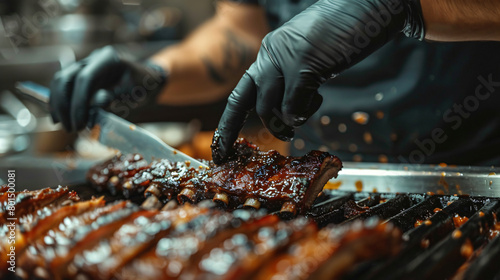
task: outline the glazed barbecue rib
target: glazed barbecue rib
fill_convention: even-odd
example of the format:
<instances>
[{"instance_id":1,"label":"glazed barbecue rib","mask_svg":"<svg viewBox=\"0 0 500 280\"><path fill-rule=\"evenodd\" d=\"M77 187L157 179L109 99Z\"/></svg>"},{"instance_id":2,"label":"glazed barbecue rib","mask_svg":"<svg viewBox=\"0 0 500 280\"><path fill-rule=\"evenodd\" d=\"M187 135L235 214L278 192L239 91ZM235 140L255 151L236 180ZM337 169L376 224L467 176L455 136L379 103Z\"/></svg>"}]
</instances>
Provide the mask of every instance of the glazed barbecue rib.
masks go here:
<instances>
[{"instance_id":1,"label":"glazed barbecue rib","mask_svg":"<svg viewBox=\"0 0 500 280\"><path fill-rule=\"evenodd\" d=\"M15 195L16 211L13 212L15 216L10 216L8 217L18 218L24 215L32 213L36 210L50 204L52 207L67 202L78 201L79 198L75 191L70 191L65 187L59 187L56 189L52 189L48 188L34 191L30 191L12 192ZM8 200L10 193L7 186L2 186L0 189L0 223L5 223L7 218L6 213L7 206L9 202Z\"/></svg>"},{"instance_id":2,"label":"glazed barbecue rib","mask_svg":"<svg viewBox=\"0 0 500 280\"><path fill-rule=\"evenodd\" d=\"M80 214L100 206L104 205L104 200L101 198L85 201L81 201L70 205L50 207L50 205L38 210L36 215L29 214L21 217L18 220L19 226L16 226L15 231L15 243L15 251L17 255L24 253L28 245L32 242L43 236L49 231L56 227L67 218L66 217ZM3 223L0 232L0 239L3 241L0 244L0 271L4 271L7 266L7 262L10 245L7 236L10 236L10 229Z\"/></svg>"},{"instance_id":3,"label":"glazed barbecue rib","mask_svg":"<svg viewBox=\"0 0 500 280\"><path fill-rule=\"evenodd\" d=\"M24 273L31 275L35 273L34 269L37 269L36 273L40 275L47 274L49 269L46 265L63 252L67 253L73 247L84 237L86 232L92 231L92 225L97 225L101 226L112 221L120 215L123 216L129 214L126 209L137 209L137 207L126 201L119 202L110 204L104 207L100 207L76 216L69 216L67 220L63 223L64 227L56 227L46 234L44 238L39 238L35 241L30 243L26 253L22 255L18 262ZM99 219L99 222L95 222ZM57 254L54 252L60 252Z\"/></svg>"},{"instance_id":4,"label":"glazed barbecue rib","mask_svg":"<svg viewBox=\"0 0 500 280\"><path fill-rule=\"evenodd\" d=\"M247 232L254 232L259 228L273 224L275 224L278 220L276 216L268 216L262 217L262 214L243 210L237 210L232 213L217 211L212 210L196 217L184 225L171 231L169 235L164 237L158 241L157 245L144 254L135 259L116 273L115 278L123 280L140 278L145 280L152 279L178 279L185 272L187 274L197 266L200 261L199 257L211 252L213 248L234 237L235 241L240 234Z\"/></svg>"},{"instance_id":5,"label":"glazed barbecue rib","mask_svg":"<svg viewBox=\"0 0 500 280\"><path fill-rule=\"evenodd\" d=\"M259 270L254 279L336 279L340 277L355 264L362 261L379 257L387 257L396 254L399 250L401 245L398 238L402 233L391 224L377 224L372 227L367 227L361 221L357 221L358 224L343 228L328 227L318 231L314 231L306 237L295 243L291 250L279 255L275 256ZM357 231L352 229L358 227L364 230ZM287 263L287 267L283 267L282 263Z\"/></svg>"},{"instance_id":6,"label":"glazed barbecue rib","mask_svg":"<svg viewBox=\"0 0 500 280\"><path fill-rule=\"evenodd\" d=\"M110 279L116 274L119 269L147 250L155 247L155 246L161 238L168 235L172 230L202 214L208 211L206 208L197 208L188 205L184 207L167 211L150 211L137 214L131 219L122 222L119 228L106 238L101 238L98 244L84 251L80 250L72 259L69 266L74 267L78 274L69 275L71 279L80 275L86 275L91 279ZM62 269L57 269L54 271L59 271Z\"/></svg>"},{"instance_id":7,"label":"glazed barbecue rib","mask_svg":"<svg viewBox=\"0 0 500 280\"><path fill-rule=\"evenodd\" d=\"M243 209L227 212L203 203L196 205L184 204L165 210L147 209L127 201L114 202L107 205L100 198L86 201L69 202L64 205L50 204L36 210L36 214L26 214L19 217L16 245L16 277L22 279L254 279L263 273L270 278L274 275L283 275L277 260L287 260L294 266L299 265L301 256L316 256L315 252L322 252L314 267L309 268L307 276L316 273L329 276L340 276L349 265L370 259L392 255L401 242L401 234L388 225L375 222L361 222L346 226L334 226L319 230L311 220L302 217L289 221L282 221L275 215L269 215L262 211L251 211ZM348 253L349 264L337 261L332 265L329 260L339 258L338 254L344 257ZM295 275L293 271L286 271L287 279L305 279L305 275ZM1 279L14 275L3 266L0 272ZM4 251L9 246L5 239L0 239L0 246ZM339 273L338 266L344 268Z\"/></svg>"},{"instance_id":8,"label":"glazed barbecue rib","mask_svg":"<svg viewBox=\"0 0 500 280\"><path fill-rule=\"evenodd\" d=\"M286 157L273 150L265 152L261 151L254 145L243 139L239 139L234 146L235 154L227 163L218 166L211 163L209 169L198 168L187 163L173 163L166 160L157 160L148 166L140 155L120 155L100 165L93 167L88 174L88 180L99 190L106 189L113 193L120 191L129 196L143 193L147 196L154 195L164 202L176 198L180 203L187 202L195 203L205 199L211 199L230 209L236 209L242 206L256 208L264 207L271 210L279 210L283 213L297 214L302 213L310 207L329 179L336 177L343 164L337 157L325 152L312 151L301 157Z\"/></svg>"}]
</instances>

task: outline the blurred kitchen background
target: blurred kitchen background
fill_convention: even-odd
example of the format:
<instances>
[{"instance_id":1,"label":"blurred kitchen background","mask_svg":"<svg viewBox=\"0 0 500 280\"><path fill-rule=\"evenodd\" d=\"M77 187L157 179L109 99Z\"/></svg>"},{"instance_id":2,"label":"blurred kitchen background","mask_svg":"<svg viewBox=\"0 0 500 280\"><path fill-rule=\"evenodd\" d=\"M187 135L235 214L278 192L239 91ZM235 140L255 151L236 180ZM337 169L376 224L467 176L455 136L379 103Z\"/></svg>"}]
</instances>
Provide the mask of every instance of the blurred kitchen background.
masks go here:
<instances>
[{"instance_id":1,"label":"blurred kitchen background","mask_svg":"<svg viewBox=\"0 0 500 280\"><path fill-rule=\"evenodd\" d=\"M160 49L178 41L212 15L215 9L216 0L0 0L0 184L5 178L7 169L18 169L18 187L37 187L80 182L87 167L111 152L84 137L86 132L78 134L69 134L53 123L47 111L36 103L18 94L15 89L16 81L32 81L48 86L54 73L63 67L85 57L96 48L111 44L140 58L146 58ZM143 123L144 127L154 132L168 143L200 158L210 157L210 151L206 143L210 143L212 132L224 107L225 100L213 104L181 108L158 107L153 110L160 119L137 117L131 121ZM27 186L36 182L37 186Z\"/></svg>"},{"instance_id":2,"label":"blurred kitchen background","mask_svg":"<svg viewBox=\"0 0 500 280\"><path fill-rule=\"evenodd\" d=\"M32 79L39 82L47 82L60 67L87 56L94 49L110 44L130 49L139 57L145 57L159 49L180 39L213 14L215 1L211 0L0 0L0 64L2 88L6 88L9 84L18 79Z\"/></svg>"}]
</instances>

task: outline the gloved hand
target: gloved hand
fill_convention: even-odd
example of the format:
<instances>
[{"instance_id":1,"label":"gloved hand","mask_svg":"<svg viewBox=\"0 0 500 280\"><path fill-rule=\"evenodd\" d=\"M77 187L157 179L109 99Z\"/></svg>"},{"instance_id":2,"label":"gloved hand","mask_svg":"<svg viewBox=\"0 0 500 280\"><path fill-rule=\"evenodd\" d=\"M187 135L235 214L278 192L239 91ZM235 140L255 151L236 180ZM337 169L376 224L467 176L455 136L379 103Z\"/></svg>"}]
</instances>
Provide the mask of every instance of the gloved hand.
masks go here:
<instances>
[{"instance_id":1,"label":"gloved hand","mask_svg":"<svg viewBox=\"0 0 500 280\"><path fill-rule=\"evenodd\" d=\"M231 153L232 146L250 111L254 109L268 130L276 137L284 141L291 140L294 135L294 128L303 124L321 106L322 98L316 91L321 84L363 59L381 47L399 33L404 32L407 36L422 40L424 36L424 25L419 0L320 0L279 28L267 35L263 40L257 59L246 72L230 96L212 143L212 155L215 163L223 163Z\"/></svg>"},{"instance_id":2,"label":"gloved hand","mask_svg":"<svg viewBox=\"0 0 500 280\"><path fill-rule=\"evenodd\" d=\"M154 102L155 95L160 91L167 81L167 74L161 67L150 62L138 62L125 58L123 54L119 54L113 47L109 46L94 51L87 57L67 67L56 73L51 83L51 95L49 103L52 117L55 123L61 122L67 131L76 131L84 128L88 121L91 106L99 106L104 107L108 105L114 100L123 100L125 105L136 106L140 104L144 104L149 101Z\"/></svg>"}]
</instances>

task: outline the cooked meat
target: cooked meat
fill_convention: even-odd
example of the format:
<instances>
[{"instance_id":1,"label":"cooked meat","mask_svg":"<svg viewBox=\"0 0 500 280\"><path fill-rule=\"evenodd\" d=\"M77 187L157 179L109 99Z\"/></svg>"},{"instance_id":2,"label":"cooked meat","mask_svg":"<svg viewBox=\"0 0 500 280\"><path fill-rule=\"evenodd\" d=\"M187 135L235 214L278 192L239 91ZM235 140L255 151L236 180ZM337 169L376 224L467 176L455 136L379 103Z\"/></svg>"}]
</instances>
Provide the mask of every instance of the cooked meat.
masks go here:
<instances>
[{"instance_id":1,"label":"cooked meat","mask_svg":"<svg viewBox=\"0 0 500 280\"><path fill-rule=\"evenodd\" d=\"M41 190L31 191L9 192L7 186L2 186L0 189L0 224L7 222L7 217L14 218L18 218L27 214L33 213L38 209L42 208L47 205L55 206L72 201L78 201L79 198L75 191L70 191L65 187L59 187L56 189L46 188ZM16 205L16 210L12 212L14 214L6 216L10 198L10 204L15 203Z\"/></svg>"},{"instance_id":2,"label":"cooked meat","mask_svg":"<svg viewBox=\"0 0 500 280\"><path fill-rule=\"evenodd\" d=\"M242 206L256 208L264 207L271 210L281 210L281 212L295 214L302 213L310 207L329 179L337 176L338 172L342 167L341 161L336 157L328 153L317 151L312 151L301 157L286 157L273 150L266 152L261 151L254 145L240 138L235 144L236 153L231 160L219 167L211 163L209 169L198 168L183 162L172 163L167 160L158 160L147 166L140 155L120 155L100 165L94 167L88 174L88 180L100 190L107 189L112 192L121 191L127 196L138 194L153 195L165 202L172 199L176 199L181 203L187 201L195 203L208 198L213 200L230 209L235 209Z\"/></svg>"},{"instance_id":3,"label":"cooked meat","mask_svg":"<svg viewBox=\"0 0 500 280\"><path fill-rule=\"evenodd\" d=\"M75 268L79 275L85 274L94 279L109 279L115 275L124 266L135 259L143 253L155 247L161 238L170 235L171 231L208 212L206 208L193 207L189 205L167 211L154 211L144 212L126 221L122 221L122 225L107 238L101 239L99 243L82 253L82 252L75 256L70 266ZM69 275L74 278L77 275ZM138 279L143 279L139 275Z\"/></svg>"},{"instance_id":4,"label":"cooked meat","mask_svg":"<svg viewBox=\"0 0 500 280\"><path fill-rule=\"evenodd\" d=\"M214 208L204 203L194 206L188 203L165 210L146 209L128 201L118 201L106 205L102 198L60 205L55 202L35 210L36 214L25 214L20 216L16 230L16 276L21 279L256 279L262 276L282 275L298 278L290 271L280 271L279 260L287 260L293 269L300 265L300 257L321 257L319 261L307 271L307 275L339 276L353 264L369 259L383 257L396 252L402 237L389 226L374 222L362 222L341 226L332 226L319 231L313 221L303 217L288 221L282 221L275 215L270 215L265 212L241 209L229 212ZM10 247L6 238L1 238L0 245L2 258L6 255ZM348 255L349 262L334 261L334 265L328 260L340 258L336 254ZM2 259L1 279L6 276L6 259ZM3 223L2 234L6 235L11 230Z\"/></svg>"},{"instance_id":5,"label":"cooked meat","mask_svg":"<svg viewBox=\"0 0 500 280\"><path fill-rule=\"evenodd\" d=\"M391 224L380 224L372 220L364 223L358 220L348 228L344 228L345 232L338 231L334 228L329 231L328 247L333 247L333 251L325 261L318 267L316 271L309 276L309 279L338 279L351 268L357 264L369 260L387 258L393 256L399 252L401 245L401 231Z\"/></svg>"},{"instance_id":6,"label":"cooked meat","mask_svg":"<svg viewBox=\"0 0 500 280\"><path fill-rule=\"evenodd\" d=\"M0 244L0 271L5 271L8 257L7 253L10 250L11 244L15 244L15 251L18 256L24 253L27 246L39 238L43 237L47 232L55 228L69 216L78 215L94 208L104 205L104 200L100 198L75 203L71 205L59 206L55 206L49 205L42 208L36 209L36 215L29 214L19 217L19 219L13 222L16 224L14 230L12 230L6 225L9 223L2 223L2 227L0 231L0 240L3 240ZM10 242L9 236L12 236L12 232L14 232L14 242ZM9 221L10 223L14 221Z\"/></svg>"},{"instance_id":7,"label":"cooked meat","mask_svg":"<svg viewBox=\"0 0 500 280\"><path fill-rule=\"evenodd\" d=\"M359 224L344 228L332 227L328 227L318 231L314 231L305 238L300 240L286 252L273 258L258 273L255 279L338 279L347 271L357 263L376 258L388 257L397 253L401 244L400 239L401 232L396 228L390 224L377 224L372 227L357 221ZM360 230L353 230L356 228Z\"/></svg>"},{"instance_id":8,"label":"cooked meat","mask_svg":"<svg viewBox=\"0 0 500 280\"><path fill-rule=\"evenodd\" d=\"M135 209L137 211L138 207L126 201L121 201L116 203L110 204L104 207L99 207L83 213L80 215L68 216L66 220L57 227L52 228L43 238L39 238L30 242L26 251L19 260L19 266L23 269L25 273L32 274L34 269L43 270L51 270L46 265L50 263L56 258L62 255L67 255L69 251L91 231L97 226L102 226L112 221L130 214Z\"/></svg>"},{"instance_id":9,"label":"cooked meat","mask_svg":"<svg viewBox=\"0 0 500 280\"><path fill-rule=\"evenodd\" d=\"M172 229L168 235L159 240L157 244L147 252L132 261L121 269L114 277L124 280L129 279L175 279L185 277L189 274L195 272L201 261L201 257L212 252L212 248L216 248L222 244L230 244L225 240L237 239L237 237L247 232L254 232L258 229L265 226L279 222L276 216L262 216L261 214L244 210L238 210L231 213L213 210L201 214L179 227ZM186 207L186 203L182 208Z\"/></svg>"},{"instance_id":10,"label":"cooked meat","mask_svg":"<svg viewBox=\"0 0 500 280\"><path fill-rule=\"evenodd\" d=\"M214 166L209 170L205 187L209 192L227 194L240 198L241 203L256 199L268 208L275 208L275 204L281 206L282 211L293 212L302 212L310 207L329 179L336 177L342 166L341 161L336 157L325 152L312 151L301 157L286 157L281 155L276 151L261 152L256 146L240 138L235 144L236 158L220 166Z\"/></svg>"},{"instance_id":11,"label":"cooked meat","mask_svg":"<svg viewBox=\"0 0 500 280\"><path fill-rule=\"evenodd\" d=\"M95 166L90 169L87 175L89 181L100 191L108 190L110 193L115 194L122 191L124 195L128 197L135 194L143 192L145 188L140 188L138 183L133 189L124 183L129 181L138 172L151 167L146 160L144 160L142 156L137 154L131 154L121 155L121 154L101 164Z\"/></svg>"}]
</instances>

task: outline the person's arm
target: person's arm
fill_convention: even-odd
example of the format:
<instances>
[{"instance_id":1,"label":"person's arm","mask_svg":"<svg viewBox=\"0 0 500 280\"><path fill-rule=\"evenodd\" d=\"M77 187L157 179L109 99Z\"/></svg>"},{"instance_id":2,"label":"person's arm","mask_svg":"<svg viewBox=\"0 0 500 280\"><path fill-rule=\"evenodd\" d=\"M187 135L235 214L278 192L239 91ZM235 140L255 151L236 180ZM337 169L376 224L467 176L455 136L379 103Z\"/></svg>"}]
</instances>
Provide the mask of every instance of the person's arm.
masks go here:
<instances>
[{"instance_id":1,"label":"person's arm","mask_svg":"<svg viewBox=\"0 0 500 280\"><path fill-rule=\"evenodd\" d=\"M256 5L242 4L223 1L218 4L217 14L182 43L162 51L147 61L138 61L110 46L95 50L89 56L62 69L54 75L51 85L50 112L55 123L60 122L67 131L77 131L84 128L88 123L90 108L96 106L109 107L111 111L125 118L130 109L156 102L174 105L196 104L206 103L225 97L251 63L255 59L261 40L268 31L263 9Z\"/></svg>"},{"instance_id":2,"label":"person's arm","mask_svg":"<svg viewBox=\"0 0 500 280\"><path fill-rule=\"evenodd\" d=\"M212 149L212 158L215 163L219 164L229 159L233 154L232 146L244 124L250 111L255 110L265 126L276 138L286 141L293 139L295 128L304 124L310 116L316 112L322 103L322 97L318 92L319 86L329 79L337 75L371 54L402 32L412 38L423 39L425 32L419 0L319 0L286 23L264 37L256 60L245 73L230 95L213 140Z\"/></svg>"},{"instance_id":3,"label":"person's arm","mask_svg":"<svg viewBox=\"0 0 500 280\"><path fill-rule=\"evenodd\" d=\"M232 146L250 111L255 109L263 123L275 137L287 141L293 138L295 128L304 124L307 120L321 105L322 99L317 90L321 84L362 60L401 33L411 38L448 41L457 40L500 40L498 0L320 0L264 38L257 58L232 92L213 139L212 152L214 162L219 165L233 155Z\"/></svg>"},{"instance_id":4,"label":"person's arm","mask_svg":"<svg viewBox=\"0 0 500 280\"><path fill-rule=\"evenodd\" d=\"M234 87L245 71L255 59L262 39L268 31L267 24L263 8L256 5L245 4L222 1L218 3L216 15L210 20L199 28L185 40L176 46L170 47L152 57L153 61L166 69L169 74L169 82L158 98L159 103L174 105L181 105L197 103L204 103L222 98Z\"/></svg>"},{"instance_id":5,"label":"person's arm","mask_svg":"<svg viewBox=\"0 0 500 280\"><path fill-rule=\"evenodd\" d=\"M420 0L421 4L426 32L425 39L436 41L464 41L487 40L500 40L500 1L496 0Z\"/></svg>"}]
</instances>

